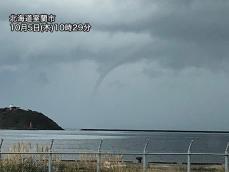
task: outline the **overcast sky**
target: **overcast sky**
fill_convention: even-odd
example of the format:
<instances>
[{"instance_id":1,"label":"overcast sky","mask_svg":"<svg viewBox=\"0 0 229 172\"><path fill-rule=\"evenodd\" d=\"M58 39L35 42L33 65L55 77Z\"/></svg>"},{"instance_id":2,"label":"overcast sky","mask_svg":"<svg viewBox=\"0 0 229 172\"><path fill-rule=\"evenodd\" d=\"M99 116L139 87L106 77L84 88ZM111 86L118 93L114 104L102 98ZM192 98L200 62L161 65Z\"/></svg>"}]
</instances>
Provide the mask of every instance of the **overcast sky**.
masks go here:
<instances>
[{"instance_id":1,"label":"overcast sky","mask_svg":"<svg viewBox=\"0 0 229 172\"><path fill-rule=\"evenodd\" d=\"M135 129L176 129L199 130L229 130L229 9L229 1L225 0L136 0L54 0L49 1L41 0L11 0L5 1L1 0L0 5L0 107L4 107L10 104L42 112L54 120L61 126L65 128L112 128ZM56 15L57 22L70 23L89 22L92 26L92 30L88 33L24 33L10 32L9 19L10 13L51 13Z\"/></svg>"}]
</instances>

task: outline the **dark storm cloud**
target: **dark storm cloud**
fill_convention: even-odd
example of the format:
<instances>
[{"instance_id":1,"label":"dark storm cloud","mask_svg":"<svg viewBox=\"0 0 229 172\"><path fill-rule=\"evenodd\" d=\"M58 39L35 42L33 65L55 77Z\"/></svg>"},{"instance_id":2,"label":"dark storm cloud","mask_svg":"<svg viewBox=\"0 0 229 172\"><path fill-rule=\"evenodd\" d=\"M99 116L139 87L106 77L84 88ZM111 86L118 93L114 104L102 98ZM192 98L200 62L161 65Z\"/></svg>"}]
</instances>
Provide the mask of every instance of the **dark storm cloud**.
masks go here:
<instances>
[{"instance_id":1,"label":"dark storm cloud","mask_svg":"<svg viewBox=\"0 0 229 172\"><path fill-rule=\"evenodd\" d=\"M162 1L154 3L148 4L152 10L150 14L142 20L138 20L130 22L118 24L117 23L106 25L100 29L109 30L115 32L119 31L126 32L137 32L135 33L147 32L151 34L151 38L157 40L153 43L149 43L147 47L144 47L140 53L136 53L135 57L157 60L162 64L174 68L181 68L193 66L200 67L207 67L214 68L221 67L221 63L228 63L229 24L227 16L229 15L229 3L226 1ZM139 12L132 13L134 18ZM156 8L152 8L154 4ZM142 10L144 14L144 7Z\"/></svg>"},{"instance_id":2,"label":"dark storm cloud","mask_svg":"<svg viewBox=\"0 0 229 172\"><path fill-rule=\"evenodd\" d=\"M116 120L122 119L123 126L129 122L130 115L137 120L129 126L136 126L139 120L144 122L138 114L144 112L143 116L150 119L154 119L154 124L163 123L169 124L170 114L174 117L172 127L176 126L178 119L182 118L180 124L184 126L188 123L189 119L195 122L199 115L204 119L210 111L220 111L223 117L229 112L225 103L229 100L226 96L221 101L225 89L228 85L228 79L229 51L229 2L225 0L188 0L173 0L161 1L141 0L137 1L127 0L122 1L110 0L96 0L80 1L70 0L64 1L26 0L10 0L0 2L0 78L2 82L0 86L4 99L0 99L0 105L5 101L12 103L12 99L23 104L33 105L46 110L52 114L57 114L59 120L62 121L62 113L74 114L78 113L85 123L90 119L94 123L98 119L90 114L101 114L100 118ZM93 26L90 33L14 33L10 32L8 17L11 13L52 13L57 15L57 22L88 22ZM101 85L102 91L98 90L100 96L90 96L94 86L96 90ZM187 108L196 115L185 116ZM218 107L214 107L214 100L221 103ZM199 89L203 92L205 96L199 97ZM146 120L147 125L151 128L151 120ZM94 105L91 101L95 98L99 98ZM74 119L68 122L74 125ZM159 116L149 117L153 114L157 114ZM228 71L222 74L217 71ZM213 123L209 120L207 126ZM211 100L212 95L217 99ZM51 96L53 101L48 101ZM113 122L108 122L107 127ZM105 84L100 85L104 80ZM211 82L214 78L215 82Z\"/></svg>"},{"instance_id":3,"label":"dark storm cloud","mask_svg":"<svg viewBox=\"0 0 229 172\"><path fill-rule=\"evenodd\" d=\"M213 69L218 68L224 68L228 61L229 22L227 22L229 3L223 0L217 1L187 1L176 0L172 1L123 1L119 2L115 1L103 1L99 4L91 1L82 2L75 6L70 3L77 4L76 2L72 1L63 5L59 3L46 3L42 6L43 2L33 1L33 3L20 2L12 3L13 1L2 2L1 9L1 22L4 27L0 29L3 34L1 44L1 51L5 55L0 58L1 64L18 63L27 63L32 66L45 65L49 65L64 62L78 61L87 59L95 61L98 65L98 70L101 75L97 83L98 86L107 74L118 66L129 63L146 59L150 61L157 61L160 65L174 69L182 69L193 66ZM76 34L30 34L13 34L8 31L8 15L13 12L24 13L44 11L57 14L57 21L67 22L77 20L83 20L92 24L92 29L91 33Z\"/></svg>"},{"instance_id":4,"label":"dark storm cloud","mask_svg":"<svg viewBox=\"0 0 229 172\"><path fill-rule=\"evenodd\" d=\"M55 34L55 37L51 35L38 35L24 34L23 36L13 35L5 30L1 29L1 32L7 34L9 38L1 47L1 51L5 51L5 57L1 58L2 63L10 59L13 61L22 60L39 63L55 63L59 61L72 61L86 59L93 60L99 64L102 72L111 70L117 66L127 63L131 63L141 59L155 60L161 63L162 65L176 69L192 66L201 67L221 67L221 63L228 63L229 22L226 20L229 13L229 3L223 0L217 1L184 1L176 0L174 1L135 1L137 2L125 1L120 2L114 1L110 1L103 4L96 4L90 1L85 2L73 7L68 3L60 7L60 3L47 3L42 7L42 3L35 1L32 3L17 3L11 4L10 1L2 2L1 8L2 20L8 20L8 16L12 10L16 12L31 11L42 11L45 9L57 13L57 18L59 17L61 21L71 21L74 15L77 19L81 17L86 21L92 23L93 27L92 34L76 35L67 35ZM22 46L17 40L17 36L24 42L23 46L25 51L22 51ZM9 50L9 44L14 48L13 52ZM27 58L21 58L25 56L30 56ZM86 7L84 10L80 7Z\"/></svg>"}]
</instances>

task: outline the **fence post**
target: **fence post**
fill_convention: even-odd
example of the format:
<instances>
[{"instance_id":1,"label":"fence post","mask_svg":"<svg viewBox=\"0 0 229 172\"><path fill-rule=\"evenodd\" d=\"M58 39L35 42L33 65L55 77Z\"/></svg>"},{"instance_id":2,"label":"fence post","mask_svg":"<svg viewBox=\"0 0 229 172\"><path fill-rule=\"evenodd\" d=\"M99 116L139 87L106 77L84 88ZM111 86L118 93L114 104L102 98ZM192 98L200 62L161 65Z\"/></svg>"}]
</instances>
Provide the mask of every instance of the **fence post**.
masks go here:
<instances>
[{"instance_id":1,"label":"fence post","mask_svg":"<svg viewBox=\"0 0 229 172\"><path fill-rule=\"evenodd\" d=\"M147 161L146 158L146 151L149 143L149 139L147 139L143 150L143 172L146 172Z\"/></svg>"},{"instance_id":2,"label":"fence post","mask_svg":"<svg viewBox=\"0 0 229 172\"><path fill-rule=\"evenodd\" d=\"M0 161L2 157L1 158L2 147L4 139L1 139L0 146Z\"/></svg>"},{"instance_id":3,"label":"fence post","mask_svg":"<svg viewBox=\"0 0 229 172\"><path fill-rule=\"evenodd\" d=\"M52 150L54 139L52 139L51 142L49 150L49 154L48 163L48 172L51 172L52 170Z\"/></svg>"},{"instance_id":4,"label":"fence post","mask_svg":"<svg viewBox=\"0 0 229 172\"><path fill-rule=\"evenodd\" d=\"M225 151L225 165L224 163L225 167L225 172L228 172L228 151L229 143L228 141Z\"/></svg>"},{"instance_id":5,"label":"fence post","mask_svg":"<svg viewBox=\"0 0 229 172\"><path fill-rule=\"evenodd\" d=\"M100 142L98 149L97 158L97 169L96 167L97 172L100 172L100 168L101 154L101 149L103 141L103 139L101 139Z\"/></svg>"},{"instance_id":6,"label":"fence post","mask_svg":"<svg viewBox=\"0 0 229 172\"><path fill-rule=\"evenodd\" d=\"M191 172L191 147L194 141L195 140L191 140L191 141L188 148L187 155L187 172Z\"/></svg>"}]
</instances>

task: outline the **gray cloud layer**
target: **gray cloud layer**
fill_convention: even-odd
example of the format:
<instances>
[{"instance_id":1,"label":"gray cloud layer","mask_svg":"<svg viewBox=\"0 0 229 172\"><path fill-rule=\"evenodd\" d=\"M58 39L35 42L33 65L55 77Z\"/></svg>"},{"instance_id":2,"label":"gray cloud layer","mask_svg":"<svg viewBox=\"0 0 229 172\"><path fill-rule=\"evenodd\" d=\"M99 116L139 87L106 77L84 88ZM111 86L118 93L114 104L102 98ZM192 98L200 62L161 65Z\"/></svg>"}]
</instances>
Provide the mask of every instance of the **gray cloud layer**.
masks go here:
<instances>
[{"instance_id":1,"label":"gray cloud layer","mask_svg":"<svg viewBox=\"0 0 229 172\"><path fill-rule=\"evenodd\" d=\"M47 2L34 0L29 2L24 0L20 1L11 0L0 2L0 73L2 98L0 104L5 105L9 103L13 103L32 107L51 114L66 127L90 127L153 128L180 128L229 129L226 125L221 125L229 111L225 102L229 99L221 96L227 95L228 79L228 68L229 24L228 20L229 12L229 2L224 0L217 1L213 0L205 1L194 0L190 1L177 0L169 1L133 1L129 0L121 1L90 0L86 1L79 1L67 0L66 2L58 1ZM29 33L14 33L10 32L8 17L12 13L56 13L58 22L89 22L92 26L92 31L88 33L55 33L51 34ZM63 113L79 122L74 123L61 117ZM213 120L218 120L218 123L212 126ZM216 117L217 113L221 114L221 119ZM91 95L96 88L96 95ZM93 123L87 122L92 119Z\"/></svg>"}]
</instances>

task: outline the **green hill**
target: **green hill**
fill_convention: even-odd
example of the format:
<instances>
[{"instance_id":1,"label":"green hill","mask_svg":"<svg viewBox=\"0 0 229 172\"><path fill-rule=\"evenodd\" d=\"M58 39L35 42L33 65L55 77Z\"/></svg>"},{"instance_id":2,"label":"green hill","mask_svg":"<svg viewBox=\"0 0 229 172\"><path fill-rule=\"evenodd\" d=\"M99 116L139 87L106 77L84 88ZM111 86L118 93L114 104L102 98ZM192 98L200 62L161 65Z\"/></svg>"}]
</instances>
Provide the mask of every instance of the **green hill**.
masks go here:
<instances>
[{"instance_id":1,"label":"green hill","mask_svg":"<svg viewBox=\"0 0 229 172\"><path fill-rule=\"evenodd\" d=\"M30 110L26 110L16 107L11 107L7 108L0 108L0 129L6 129L25 130L29 129L38 130L63 130L58 124L43 114L35 111Z\"/></svg>"}]
</instances>

